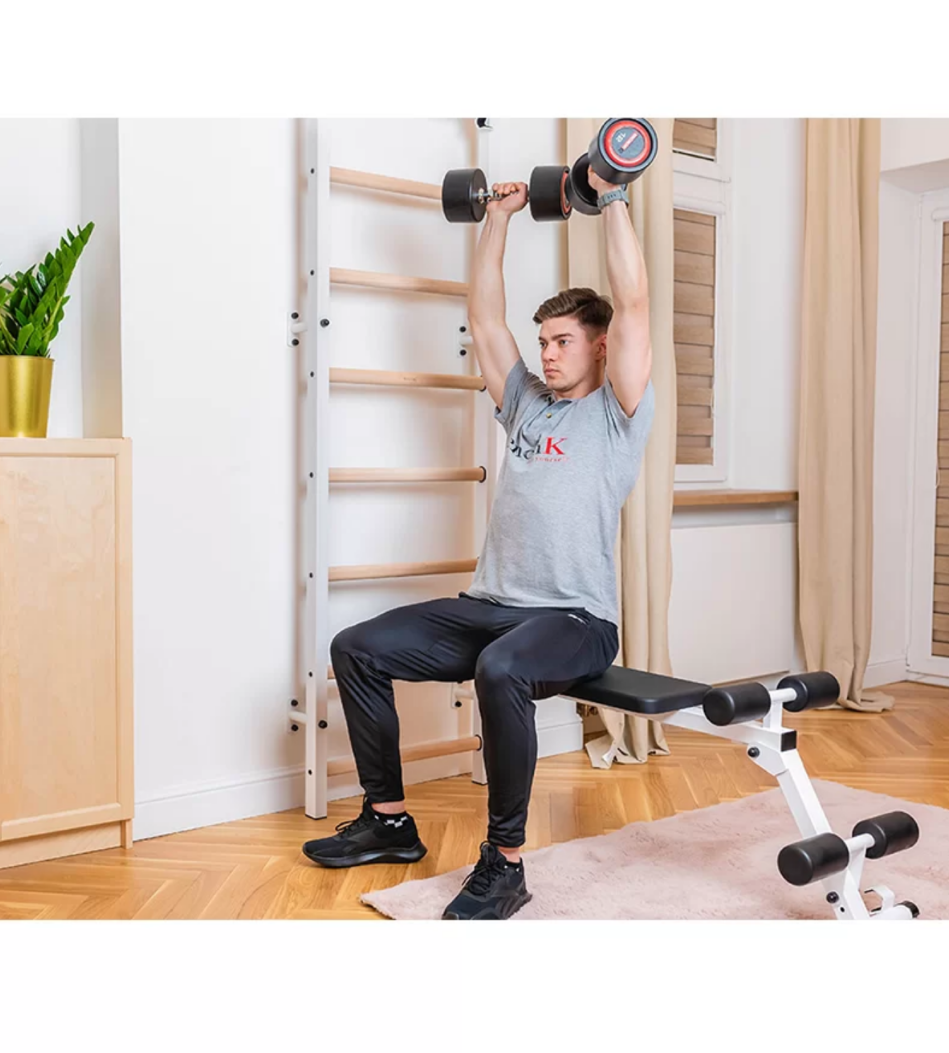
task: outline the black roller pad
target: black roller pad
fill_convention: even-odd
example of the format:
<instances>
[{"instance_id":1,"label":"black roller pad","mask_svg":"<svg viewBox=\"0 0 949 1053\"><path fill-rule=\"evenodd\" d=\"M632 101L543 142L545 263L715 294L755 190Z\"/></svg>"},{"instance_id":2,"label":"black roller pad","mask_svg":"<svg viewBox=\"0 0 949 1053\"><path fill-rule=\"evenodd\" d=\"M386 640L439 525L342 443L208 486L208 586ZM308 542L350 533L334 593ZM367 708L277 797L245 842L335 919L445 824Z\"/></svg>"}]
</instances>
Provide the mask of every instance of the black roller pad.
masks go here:
<instances>
[{"instance_id":1,"label":"black roller pad","mask_svg":"<svg viewBox=\"0 0 949 1053\"><path fill-rule=\"evenodd\" d=\"M792 885L803 886L846 869L850 859L849 850L845 841L837 834L827 832L784 847L778 855L778 867L782 877Z\"/></svg>"},{"instance_id":2,"label":"black roller pad","mask_svg":"<svg viewBox=\"0 0 949 1053\"><path fill-rule=\"evenodd\" d=\"M919 836L919 828L914 818L906 812L894 811L861 821L853 828L853 837L868 833L874 838L874 844L866 852L867 858L872 859L880 858L912 847L917 843Z\"/></svg>"},{"instance_id":3,"label":"black roller pad","mask_svg":"<svg viewBox=\"0 0 949 1053\"><path fill-rule=\"evenodd\" d=\"M791 712L798 712L811 708L828 705L837 701L840 695L839 683L831 673L824 671L818 671L785 676L778 684L778 690L793 689L798 695L794 701L785 703L785 709Z\"/></svg>"}]
</instances>

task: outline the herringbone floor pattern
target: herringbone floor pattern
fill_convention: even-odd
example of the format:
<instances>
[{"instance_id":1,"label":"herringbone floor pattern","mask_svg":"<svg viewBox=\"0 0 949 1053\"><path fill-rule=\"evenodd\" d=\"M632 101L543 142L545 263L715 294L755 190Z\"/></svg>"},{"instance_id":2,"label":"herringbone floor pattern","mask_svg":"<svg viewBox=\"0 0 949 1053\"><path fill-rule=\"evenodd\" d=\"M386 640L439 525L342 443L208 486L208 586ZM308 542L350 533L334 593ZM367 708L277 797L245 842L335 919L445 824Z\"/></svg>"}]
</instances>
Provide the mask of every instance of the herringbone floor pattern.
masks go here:
<instances>
[{"instance_id":1,"label":"herringbone floor pattern","mask_svg":"<svg viewBox=\"0 0 949 1053\"><path fill-rule=\"evenodd\" d=\"M332 833L336 823L352 817L361 805L358 799L332 802L327 820L309 820L301 809L138 842L129 850L116 849L0 871L0 919L240 919L375 919L380 916L359 902L360 893L474 864L486 823L486 790L463 776L407 788L408 801L430 853L411 867L372 866L334 872L313 866L300 852L302 841ZM545 759L538 763L530 811L526 850L615 830L633 821L651 820L772 789L777 782L748 760L740 746L676 728L666 728L672 755L651 758L648 764L592 769L584 751ZM949 809L949 689L905 682L885 689L897 698L895 709L884 714L859 714L837 709L787 715L786 724L798 729L800 753L811 776Z\"/></svg>"}]
</instances>

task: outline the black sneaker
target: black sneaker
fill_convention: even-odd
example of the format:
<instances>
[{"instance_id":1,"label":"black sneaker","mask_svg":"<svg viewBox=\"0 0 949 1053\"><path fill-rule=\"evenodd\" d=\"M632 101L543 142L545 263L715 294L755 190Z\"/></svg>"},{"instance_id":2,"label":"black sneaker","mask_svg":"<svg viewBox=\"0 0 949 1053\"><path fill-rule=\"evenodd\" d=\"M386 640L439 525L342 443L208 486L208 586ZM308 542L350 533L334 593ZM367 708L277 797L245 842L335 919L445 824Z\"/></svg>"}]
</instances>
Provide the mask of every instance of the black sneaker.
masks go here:
<instances>
[{"instance_id":1,"label":"black sneaker","mask_svg":"<svg viewBox=\"0 0 949 1053\"><path fill-rule=\"evenodd\" d=\"M523 865L511 866L500 851L487 841L481 844L481 856L473 871L466 878L460 893L444 910L442 920L507 920L533 898L527 890Z\"/></svg>"},{"instance_id":2,"label":"black sneaker","mask_svg":"<svg viewBox=\"0 0 949 1053\"><path fill-rule=\"evenodd\" d=\"M420 841L414 818L407 814L397 820L378 814L364 797L362 812L357 818L337 825L337 835L311 841L303 844L302 851L310 860L325 867L341 868L374 863L413 863L423 858L428 850Z\"/></svg>"}]
</instances>

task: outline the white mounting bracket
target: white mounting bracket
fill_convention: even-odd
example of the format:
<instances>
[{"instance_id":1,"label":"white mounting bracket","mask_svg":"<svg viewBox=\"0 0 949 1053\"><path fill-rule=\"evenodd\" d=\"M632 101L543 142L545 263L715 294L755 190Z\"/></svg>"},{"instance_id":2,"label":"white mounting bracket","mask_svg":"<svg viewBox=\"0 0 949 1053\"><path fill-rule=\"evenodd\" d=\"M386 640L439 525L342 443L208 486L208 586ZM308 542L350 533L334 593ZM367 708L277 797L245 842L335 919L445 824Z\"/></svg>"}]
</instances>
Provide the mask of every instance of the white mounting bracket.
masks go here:
<instances>
[{"instance_id":1,"label":"white mounting bracket","mask_svg":"<svg viewBox=\"0 0 949 1053\"><path fill-rule=\"evenodd\" d=\"M300 313L297 311L290 311L287 316L287 346L294 347L299 346L298 334L307 332L307 325L300 320Z\"/></svg>"},{"instance_id":2,"label":"white mounting bracket","mask_svg":"<svg viewBox=\"0 0 949 1053\"><path fill-rule=\"evenodd\" d=\"M306 712L291 704L288 714L287 728L287 732L292 734L300 730L307 721L307 716Z\"/></svg>"}]
</instances>

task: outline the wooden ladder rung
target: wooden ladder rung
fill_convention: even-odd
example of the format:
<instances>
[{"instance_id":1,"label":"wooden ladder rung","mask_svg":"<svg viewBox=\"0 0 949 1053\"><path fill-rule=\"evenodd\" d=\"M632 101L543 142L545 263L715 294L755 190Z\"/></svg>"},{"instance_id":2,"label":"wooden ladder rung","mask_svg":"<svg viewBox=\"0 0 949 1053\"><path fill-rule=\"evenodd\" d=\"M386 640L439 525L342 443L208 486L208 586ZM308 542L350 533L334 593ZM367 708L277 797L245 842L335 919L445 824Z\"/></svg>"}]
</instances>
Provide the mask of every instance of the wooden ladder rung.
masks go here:
<instances>
[{"instance_id":1,"label":"wooden ladder rung","mask_svg":"<svg viewBox=\"0 0 949 1053\"><path fill-rule=\"evenodd\" d=\"M486 387L483 377L463 375L339 368L329 368L329 379L331 383L342 383L364 385L476 390L484 391Z\"/></svg>"},{"instance_id":2,"label":"wooden ladder rung","mask_svg":"<svg viewBox=\"0 0 949 1053\"><path fill-rule=\"evenodd\" d=\"M466 738L418 745L405 748L401 753L401 758L403 763L463 753L481 751L481 738L476 736ZM328 761L327 772L329 776L353 772L356 771L355 760L348 758Z\"/></svg>"},{"instance_id":3,"label":"wooden ladder rung","mask_svg":"<svg viewBox=\"0 0 949 1053\"><path fill-rule=\"evenodd\" d=\"M416 292L461 297L468 296L468 283L438 279L424 278L337 268L330 268L330 281L334 284L382 289L403 292Z\"/></svg>"},{"instance_id":4,"label":"wooden ladder rung","mask_svg":"<svg viewBox=\"0 0 949 1053\"><path fill-rule=\"evenodd\" d=\"M484 482L488 476L484 467L460 468L333 468L329 470L329 483L423 482L450 482L465 481Z\"/></svg>"},{"instance_id":5,"label":"wooden ladder rung","mask_svg":"<svg viewBox=\"0 0 949 1053\"><path fill-rule=\"evenodd\" d=\"M476 569L477 559L450 561L438 561L373 565L335 566L330 568L328 578L329 582L381 579L430 575L453 574L472 572Z\"/></svg>"},{"instance_id":6,"label":"wooden ladder rung","mask_svg":"<svg viewBox=\"0 0 949 1053\"><path fill-rule=\"evenodd\" d=\"M330 180L331 184L383 191L441 202L442 188L438 185L354 170L330 167Z\"/></svg>"}]
</instances>

